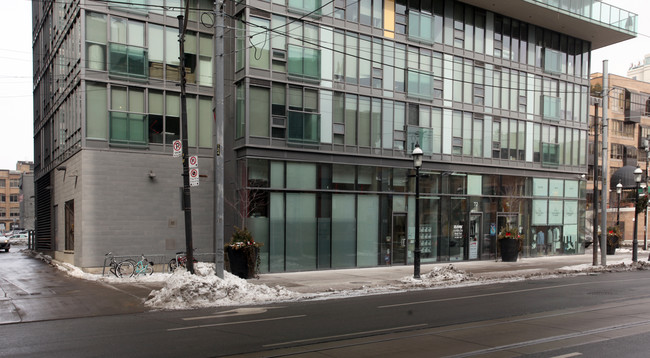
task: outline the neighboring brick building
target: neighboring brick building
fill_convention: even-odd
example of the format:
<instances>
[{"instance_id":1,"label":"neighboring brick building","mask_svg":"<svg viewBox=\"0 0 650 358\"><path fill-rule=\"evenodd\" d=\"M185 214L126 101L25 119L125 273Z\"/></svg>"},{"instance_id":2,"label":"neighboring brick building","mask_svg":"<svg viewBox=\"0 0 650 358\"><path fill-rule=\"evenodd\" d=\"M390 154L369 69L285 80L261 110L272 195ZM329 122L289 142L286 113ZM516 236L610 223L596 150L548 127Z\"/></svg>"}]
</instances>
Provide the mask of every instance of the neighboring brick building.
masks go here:
<instances>
[{"instance_id":1,"label":"neighboring brick building","mask_svg":"<svg viewBox=\"0 0 650 358\"><path fill-rule=\"evenodd\" d=\"M35 226L35 200L34 185L33 162L18 162L17 167L21 172L19 204L20 204L20 225L22 229L29 230L34 230Z\"/></svg>"},{"instance_id":2,"label":"neighboring brick building","mask_svg":"<svg viewBox=\"0 0 650 358\"><path fill-rule=\"evenodd\" d=\"M609 85L608 122L608 139L607 184L609 188L607 226L616 225L618 215L624 239L631 242L633 237L634 215L634 191L636 184L633 178L633 171L637 165L647 173L647 165L650 135L650 83L610 74L608 78ZM589 173L587 191L588 207L587 220L587 231L592 232L593 185L594 173L593 169L594 115L594 107L592 103L590 112L589 165ZM593 73L591 77L592 95L597 95L600 105L598 116L599 122L598 167L602 166L602 101L599 97L602 90L603 73ZM639 216L638 239L641 244L646 237L644 232L646 225L645 214ZM620 212L619 209L619 199L616 189L620 179L623 187L620 200ZM597 178L601 177L602 171L599 167ZM647 185L647 179L643 179L641 186ZM601 193L599 189L599 202L602 202ZM601 216L597 218L600 223Z\"/></svg>"},{"instance_id":3,"label":"neighboring brick building","mask_svg":"<svg viewBox=\"0 0 650 358\"><path fill-rule=\"evenodd\" d=\"M22 174L31 172L33 163L29 162L18 162L16 166L16 170L0 169L0 232L8 231L14 228L22 228L22 224L20 214L20 204L21 200L20 185Z\"/></svg>"}]
</instances>

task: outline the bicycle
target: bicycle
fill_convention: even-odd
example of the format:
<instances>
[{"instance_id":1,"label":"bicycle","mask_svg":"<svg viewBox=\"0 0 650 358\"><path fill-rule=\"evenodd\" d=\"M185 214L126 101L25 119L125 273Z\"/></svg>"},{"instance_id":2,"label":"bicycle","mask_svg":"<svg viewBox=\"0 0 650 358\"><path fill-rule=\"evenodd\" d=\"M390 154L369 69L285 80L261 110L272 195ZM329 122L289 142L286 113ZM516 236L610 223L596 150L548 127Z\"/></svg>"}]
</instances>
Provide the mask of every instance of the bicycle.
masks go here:
<instances>
[{"instance_id":1,"label":"bicycle","mask_svg":"<svg viewBox=\"0 0 650 358\"><path fill-rule=\"evenodd\" d=\"M119 262L116 261L111 251L105 255L106 258L110 257L110 261L109 263L110 267L109 271L115 275L116 277L121 278L124 276L132 276L134 269L134 265L133 260L126 260Z\"/></svg>"},{"instance_id":2,"label":"bicycle","mask_svg":"<svg viewBox=\"0 0 650 358\"><path fill-rule=\"evenodd\" d=\"M133 268L133 272L132 272L131 276L135 276L143 274L145 275L149 275L153 274L154 269L153 268L154 264L153 261L149 261L142 253L140 261L136 262Z\"/></svg>"},{"instance_id":3,"label":"bicycle","mask_svg":"<svg viewBox=\"0 0 650 358\"><path fill-rule=\"evenodd\" d=\"M176 268L180 267L185 268L187 263L187 256L185 251L181 251L176 253L176 258L171 259L168 264L169 270L171 272L173 272ZM198 262L194 257L193 262L194 264L198 263Z\"/></svg>"}]
</instances>

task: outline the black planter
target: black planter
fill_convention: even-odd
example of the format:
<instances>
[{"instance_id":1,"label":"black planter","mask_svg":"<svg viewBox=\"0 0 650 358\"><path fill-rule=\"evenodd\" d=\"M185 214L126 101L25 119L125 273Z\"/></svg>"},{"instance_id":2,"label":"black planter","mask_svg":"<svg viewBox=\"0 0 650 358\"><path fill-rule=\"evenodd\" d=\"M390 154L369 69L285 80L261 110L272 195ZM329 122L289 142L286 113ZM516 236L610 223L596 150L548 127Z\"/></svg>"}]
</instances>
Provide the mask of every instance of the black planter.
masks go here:
<instances>
[{"instance_id":1,"label":"black planter","mask_svg":"<svg viewBox=\"0 0 650 358\"><path fill-rule=\"evenodd\" d=\"M608 244L606 248L606 254L609 255L615 255L616 247L615 245L610 245Z\"/></svg>"},{"instance_id":2,"label":"black planter","mask_svg":"<svg viewBox=\"0 0 650 358\"><path fill-rule=\"evenodd\" d=\"M503 262L516 262L518 258L519 252L519 240L513 239L502 239L498 241L500 246L499 246L501 253L501 257Z\"/></svg>"},{"instance_id":3,"label":"black planter","mask_svg":"<svg viewBox=\"0 0 650 358\"><path fill-rule=\"evenodd\" d=\"M227 248L227 251L230 268L231 273L243 279L255 278L256 271L255 273L258 252L258 248L235 249Z\"/></svg>"}]
</instances>

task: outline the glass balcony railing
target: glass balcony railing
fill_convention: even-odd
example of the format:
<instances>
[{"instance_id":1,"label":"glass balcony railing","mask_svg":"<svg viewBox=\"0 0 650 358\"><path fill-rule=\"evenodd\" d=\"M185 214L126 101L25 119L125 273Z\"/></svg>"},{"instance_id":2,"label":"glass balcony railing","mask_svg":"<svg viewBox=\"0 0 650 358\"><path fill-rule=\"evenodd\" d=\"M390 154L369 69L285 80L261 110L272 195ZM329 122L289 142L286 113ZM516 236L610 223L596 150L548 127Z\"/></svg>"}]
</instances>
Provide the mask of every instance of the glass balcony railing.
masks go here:
<instances>
[{"instance_id":1,"label":"glass balcony railing","mask_svg":"<svg viewBox=\"0 0 650 358\"><path fill-rule=\"evenodd\" d=\"M550 7L562 10L579 17L585 18L594 22L602 23L617 29L636 34L638 26L638 15L620 8L604 3L599 0L525 0L532 3L543 4Z\"/></svg>"}]
</instances>

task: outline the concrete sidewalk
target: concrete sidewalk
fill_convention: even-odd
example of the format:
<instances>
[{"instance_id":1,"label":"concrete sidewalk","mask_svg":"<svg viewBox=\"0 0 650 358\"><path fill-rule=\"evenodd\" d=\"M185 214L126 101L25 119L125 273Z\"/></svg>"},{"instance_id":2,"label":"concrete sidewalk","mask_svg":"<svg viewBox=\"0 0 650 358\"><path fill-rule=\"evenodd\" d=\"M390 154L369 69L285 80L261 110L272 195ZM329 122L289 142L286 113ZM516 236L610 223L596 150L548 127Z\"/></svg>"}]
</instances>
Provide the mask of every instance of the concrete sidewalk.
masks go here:
<instances>
[{"instance_id":1,"label":"concrete sidewalk","mask_svg":"<svg viewBox=\"0 0 650 358\"><path fill-rule=\"evenodd\" d=\"M360 289L366 287L380 287L398 283L403 278L413 276L413 265L406 266L395 266L345 269L281 273L271 273L261 274L259 279L251 279L247 281L254 284L264 284L270 287L278 285L297 292L308 293ZM592 249L588 249L584 255L554 256L531 258L521 258L516 262L504 262L491 260L473 261L444 262L421 265L421 275L425 274L437 266L447 266L452 265L456 268L470 273L475 277L490 279L518 277L539 274L550 274L562 267L586 264L592 264ZM631 249L617 249L616 255L607 255L607 265L625 260L631 260L632 256ZM649 252L639 250L638 257L640 261L647 261ZM598 261L600 265L600 254Z\"/></svg>"}]
</instances>

